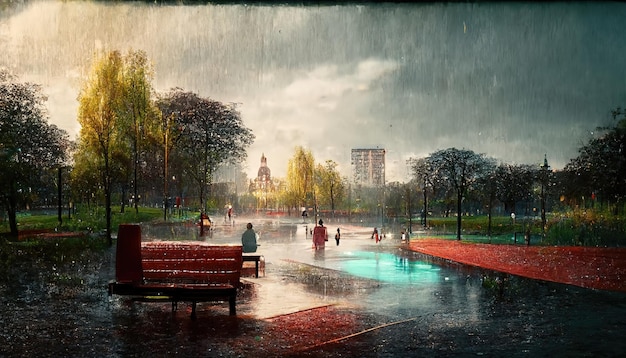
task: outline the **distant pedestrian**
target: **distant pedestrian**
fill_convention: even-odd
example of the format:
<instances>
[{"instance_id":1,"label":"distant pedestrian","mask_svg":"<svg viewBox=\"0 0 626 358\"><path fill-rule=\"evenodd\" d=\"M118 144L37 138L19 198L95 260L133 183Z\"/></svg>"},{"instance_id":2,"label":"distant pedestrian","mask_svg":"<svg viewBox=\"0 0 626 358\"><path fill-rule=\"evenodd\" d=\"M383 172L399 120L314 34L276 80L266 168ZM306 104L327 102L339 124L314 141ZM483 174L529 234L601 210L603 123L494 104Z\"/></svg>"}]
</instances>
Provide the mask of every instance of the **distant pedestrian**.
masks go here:
<instances>
[{"instance_id":1,"label":"distant pedestrian","mask_svg":"<svg viewBox=\"0 0 626 358\"><path fill-rule=\"evenodd\" d=\"M205 236L205 231L208 231L210 236L212 227L212 223L208 215L206 215L203 211L200 215L200 219L199 223L200 229L200 236Z\"/></svg>"},{"instance_id":2,"label":"distant pedestrian","mask_svg":"<svg viewBox=\"0 0 626 358\"><path fill-rule=\"evenodd\" d=\"M336 244L338 247L340 240L340 236L341 236L340 232L340 228L337 228L337 233L335 235Z\"/></svg>"},{"instance_id":3,"label":"distant pedestrian","mask_svg":"<svg viewBox=\"0 0 626 358\"><path fill-rule=\"evenodd\" d=\"M375 227L371 238L376 240L374 241L377 243L379 243L380 240L377 228Z\"/></svg>"}]
</instances>

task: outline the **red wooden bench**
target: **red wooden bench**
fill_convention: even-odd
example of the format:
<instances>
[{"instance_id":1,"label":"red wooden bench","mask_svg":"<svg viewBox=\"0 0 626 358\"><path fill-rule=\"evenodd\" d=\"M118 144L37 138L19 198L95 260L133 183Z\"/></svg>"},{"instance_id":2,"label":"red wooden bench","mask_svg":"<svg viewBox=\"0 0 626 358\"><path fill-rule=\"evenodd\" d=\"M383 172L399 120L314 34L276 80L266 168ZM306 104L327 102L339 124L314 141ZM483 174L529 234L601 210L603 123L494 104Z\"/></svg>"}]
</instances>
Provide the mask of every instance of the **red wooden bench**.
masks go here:
<instances>
[{"instance_id":1,"label":"red wooden bench","mask_svg":"<svg viewBox=\"0 0 626 358\"><path fill-rule=\"evenodd\" d=\"M136 225L120 225L120 231L118 235L116 267L116 281L109 283L109 294L133 296L134 300L148 302L160 302L167 300L172 302L172 311L176 310L178 302L191 302L192 306L191 318L196 318L196 303L210 301L228 301L230 315L236 315L236 297L239 286L242 266L242 247L238 245L209 245L197 242L141 242L140 228Z\"/></svg>"},{"instance_id":2,"label":"red wooden bench","mask_svg":"<svg viewBox=\"0 0 626 358\"><path fill-rule=\"evenodd\" d=\"M265 259L263 255L254 255L244 254L242 258L243 258L242 275L250 274L247 272L251 269L255 270L254 271L255 278L259 278L259 274L260 270L265 276ZM246 263L249 262L254 262L254 265L250 268Z\"/></svg>"}]
</instances>

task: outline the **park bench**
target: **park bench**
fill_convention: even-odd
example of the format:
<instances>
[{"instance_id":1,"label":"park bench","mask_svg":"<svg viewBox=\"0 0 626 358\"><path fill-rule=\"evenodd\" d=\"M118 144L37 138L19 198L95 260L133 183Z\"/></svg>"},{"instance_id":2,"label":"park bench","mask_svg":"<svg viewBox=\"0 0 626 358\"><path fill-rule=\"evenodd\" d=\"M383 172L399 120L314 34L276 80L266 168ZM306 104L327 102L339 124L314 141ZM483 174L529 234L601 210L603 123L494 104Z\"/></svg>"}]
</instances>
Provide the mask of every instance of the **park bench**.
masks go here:
<instances>
[{"instance_id":1,"label":"park bench","mask_svg":"<svg viewBox=\"0 0 626 358\"><path fill-rule=\"evenodd\" d=\"M259 276L259 271L261 270L264 275L265 271L265 260L263 255L258 255L244 254L242 257L243 262L242 271L247 271L248 267L247 268L246 262L254 262L255 277L258 278Z\"/></svg>"},{"instance_id":2,"label":"park bench","mask_svg":"<svg viewBox=\"0 0 626 358\"><path fill-rule=\"evenodd\" d=\"M172 311L177 309L177 302L191 302L192 306L191 318L196 318L196 302L229 301L229 315L236 315L236 297L239 286L242 266L242 247L238 245L211 245L195 242L141 242L140 226L134 225L120 225L120 231L118 235L116 266L116 281L109 283L109 294L132 296L135 301L152 302L172 301Z\"/></svg>"}]
</instances>

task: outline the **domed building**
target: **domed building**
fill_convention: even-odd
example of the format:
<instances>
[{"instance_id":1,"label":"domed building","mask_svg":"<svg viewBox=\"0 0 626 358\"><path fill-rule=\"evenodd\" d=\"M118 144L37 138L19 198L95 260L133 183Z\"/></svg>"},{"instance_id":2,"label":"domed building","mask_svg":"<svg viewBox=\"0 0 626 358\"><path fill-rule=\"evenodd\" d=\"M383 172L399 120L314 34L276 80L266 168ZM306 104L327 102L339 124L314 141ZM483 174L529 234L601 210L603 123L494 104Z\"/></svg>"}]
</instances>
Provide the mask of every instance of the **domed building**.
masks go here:
<instances>
[{"instance_id":1,"label":"domed building","mask_svg":"<svg viewBox=\"0 0 626 358\"><path fill-rule=\"evenodd\" d=\"M271 176L271 171L267 164L267 159L263 153L261 159L261 163L258 172L257 176L252 182L251 180L250 190L254 195L257 199L257 209L261 208L268 209L268 202L271 202L274 196L274 192L275 188Z\"/></svg>"},{"instance_id":2,"label":"domed building","mask_svg":"<svg viewBox=\"0 0 626 358\"><path fill-rule=\"evenodd\" d=\"M263 185L267 185L267 183L271 183L271 171L269 167L267 165L267 158L262 154L260 167L258 171L257 180L258 183L262 183Z\"/></svg>"}]
</instances>

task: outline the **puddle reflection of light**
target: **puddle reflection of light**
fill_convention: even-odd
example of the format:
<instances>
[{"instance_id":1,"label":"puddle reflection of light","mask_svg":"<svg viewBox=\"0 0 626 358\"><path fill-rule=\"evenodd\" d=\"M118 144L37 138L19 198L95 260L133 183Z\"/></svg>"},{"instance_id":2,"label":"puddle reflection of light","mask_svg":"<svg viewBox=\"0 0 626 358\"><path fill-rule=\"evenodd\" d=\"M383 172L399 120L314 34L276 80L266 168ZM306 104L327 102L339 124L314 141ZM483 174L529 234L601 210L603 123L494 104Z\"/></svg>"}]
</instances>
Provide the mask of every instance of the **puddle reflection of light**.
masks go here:
<instances>
[{"instance_id":1,"label":"puddle reflection of light","mask_svg":"<svg viewBox=\"0 0 626 358\"><path fill-rule=\"evenodd\" d=\"M353 275L371 279L398 284L407 284L432 283L440 281L440 268L425 262L412 260L394 255L389 253L382 253L358 251L359 252L347 252L339 269Z\"/></svg>"}]
</instances>

